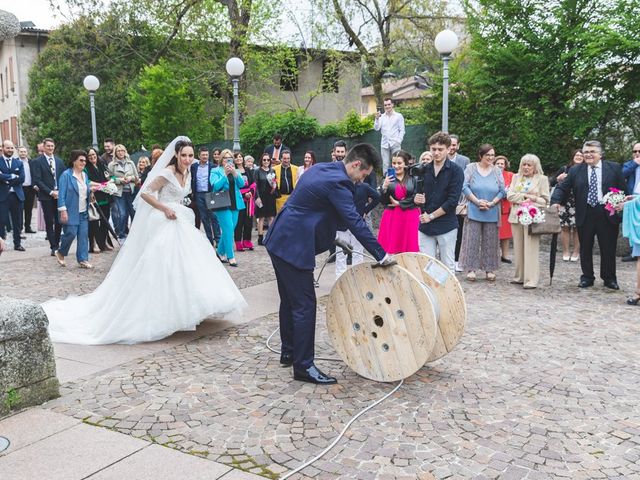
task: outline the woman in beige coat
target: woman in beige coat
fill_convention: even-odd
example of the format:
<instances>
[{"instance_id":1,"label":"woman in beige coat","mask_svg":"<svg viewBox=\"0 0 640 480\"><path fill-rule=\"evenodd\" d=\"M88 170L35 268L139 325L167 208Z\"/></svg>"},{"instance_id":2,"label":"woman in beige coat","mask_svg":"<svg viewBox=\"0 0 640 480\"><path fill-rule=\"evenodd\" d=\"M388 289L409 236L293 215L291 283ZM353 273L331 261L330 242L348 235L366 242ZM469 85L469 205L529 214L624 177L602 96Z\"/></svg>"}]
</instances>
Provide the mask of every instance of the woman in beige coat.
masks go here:
<instances>
[{"instance_id":1,"label":"woman in beige coat","mask_svg":"<svg viewBox=\"0 0 640 480\"><path fill-rule=\"evenodd\" d=\"M513 177L507 195L507 200L511 202L512 206L508 221L512 224L513 239L515 254L514 260L515 266L515 276L511 283L522 284L525 289L536 288L539 280L539 236L529 234L528 226L522 225L518 222L517 209L523 203L528 201L540 208L546 207L549 200L549 183L547 178L543 173L540 160L536 155L526 154L521 158L518 174Z\"/></svg>"}]
</instances>

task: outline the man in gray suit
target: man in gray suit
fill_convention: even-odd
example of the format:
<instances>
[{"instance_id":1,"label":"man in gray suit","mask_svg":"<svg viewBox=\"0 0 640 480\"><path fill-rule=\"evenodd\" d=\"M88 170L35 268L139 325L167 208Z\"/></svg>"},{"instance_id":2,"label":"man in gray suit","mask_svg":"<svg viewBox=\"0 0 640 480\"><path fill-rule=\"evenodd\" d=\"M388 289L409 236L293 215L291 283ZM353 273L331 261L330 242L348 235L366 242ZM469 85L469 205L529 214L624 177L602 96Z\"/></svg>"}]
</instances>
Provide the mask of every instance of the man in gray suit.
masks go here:
<instances>
[{"instance_id":1,"label":"man in gray suit","mask_svg":"<svg viewBox=\"0 0 640 480\"><path fill-rule=\"evenodd\" d=\"M459 136L451 134L450 136L451 140L451 144L449 148L448 157L449 160L459 166L464 171L467 166L470 162L469 158L458 153L460 146ZM462 233L464 225L464 222L466 215L461 215L457 214L458 226L455 250L455 265L456 271L461 271L458 267L458 262L462 238ZM458 213L466 202L464 195L461 195L456 212Z\"/></svg>"}]
</instances>

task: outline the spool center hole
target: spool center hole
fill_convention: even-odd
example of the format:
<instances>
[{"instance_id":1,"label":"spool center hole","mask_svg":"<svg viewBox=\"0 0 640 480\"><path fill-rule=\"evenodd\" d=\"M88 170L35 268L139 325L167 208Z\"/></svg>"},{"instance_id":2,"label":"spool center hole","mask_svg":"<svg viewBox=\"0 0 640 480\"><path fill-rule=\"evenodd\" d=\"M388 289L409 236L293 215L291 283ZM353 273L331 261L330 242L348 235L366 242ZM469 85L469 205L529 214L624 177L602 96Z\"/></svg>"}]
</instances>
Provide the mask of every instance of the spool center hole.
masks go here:
<instances>
[{"instance_id":1,"label":"spool center hole","mask_svg":"<svg viewBox=\"0 0 640 480\"><path fill-rule=\"evenodd\" d=\"M391 304L391 299L389 297L385 297L385 301L387 304Z\"/></svg>"},{"instance_id":2,"label":"spool center hole","mask_svg":"<svg viewBox=\"0 0 640 480\"><path fill-rule=\"evenodd\" d=\"M378 315L375 315L373 319L376 326L381 327L383 327L384 323L384 321L382 317Z\"/></svg>"}]
</instances>

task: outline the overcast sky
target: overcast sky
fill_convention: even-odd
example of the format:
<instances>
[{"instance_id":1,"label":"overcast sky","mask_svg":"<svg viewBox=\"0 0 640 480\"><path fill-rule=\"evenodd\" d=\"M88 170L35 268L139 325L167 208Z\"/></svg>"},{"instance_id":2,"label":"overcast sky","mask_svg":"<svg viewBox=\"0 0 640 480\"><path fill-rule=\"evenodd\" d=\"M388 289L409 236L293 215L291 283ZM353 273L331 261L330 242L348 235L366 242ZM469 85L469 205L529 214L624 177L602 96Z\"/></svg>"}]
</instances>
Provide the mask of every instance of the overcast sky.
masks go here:
<instances>
[{"instance_id":1,"label":"overcast sky","mask_svg":"<svg viewBox=\"0 0 640 480\"><path fill-rule=\"evenodd\" d=\"M0 0L0 10L4 10L12 13L17 16L20 21L25 21L29 20L33 21L38 28L49 29L57 26L65 20L62 17L51 9L49 4L49 0L24 0L20 1L14 0Z\"/></svg>"}]
</instances>

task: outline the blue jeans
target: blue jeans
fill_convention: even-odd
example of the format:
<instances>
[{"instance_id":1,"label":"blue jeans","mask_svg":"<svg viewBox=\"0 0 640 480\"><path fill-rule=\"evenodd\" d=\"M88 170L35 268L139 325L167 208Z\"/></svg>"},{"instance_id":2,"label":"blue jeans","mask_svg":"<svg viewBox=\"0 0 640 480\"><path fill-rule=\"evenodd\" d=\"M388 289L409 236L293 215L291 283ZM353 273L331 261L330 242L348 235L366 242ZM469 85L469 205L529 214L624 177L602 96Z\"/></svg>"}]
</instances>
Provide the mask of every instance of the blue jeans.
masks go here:
<instances>
[{"instance_id":1,"label":"blue jeans","mask_svg":"<svg viewBox=\"0 0 640 480\"><path fill-rule=\"evenodd\" d=\"M195 194L196 205L198 209L199 215L204 227L206 235L212 245L215 243L219 244L221 235L221 231L218 220L213 211L207 209L205 194L200 192Z\"/></svg>"},{"instance_id":2,"label":"blue jeans","mask_svg":"<svg viewBox=\"0 0 640 480\"><path fill-rule=\"evenodd\" d=\"M86 211L80 213L80 223L77 225L63 225L62 230L61 243L59 251L65 258L68 254L72 243L77 238L76 258L78 262L88 261L89 238L88 237L88 214Z\"/></svg>"},{"instance_id":3,"label":"blue jeans","mask_svg":"<svg viewBox=\"0 0 640 480\"><path fill-rule=\"evenodd\" d=\"M121 197L115 196L114 210L111 217L115 216L114 225L118 238L122 239L126 237L126 231L130 217L133 222L135 211L133 205L134 196L132 192L123 191Z\"/></svg>"},{"instance_id":4,"label":"blue jeans","mask_svg":"<svg viewBox=\"0 0 640 480\"><path fill-rule=\"evenodd\" d=\"M217 252L221 257L225 257L228 259L234 259L234 231L238 218L238 210L223 209L223 210L214 211L221 229L221 237L217 247Z\"/></svg>"}]
</instances>

